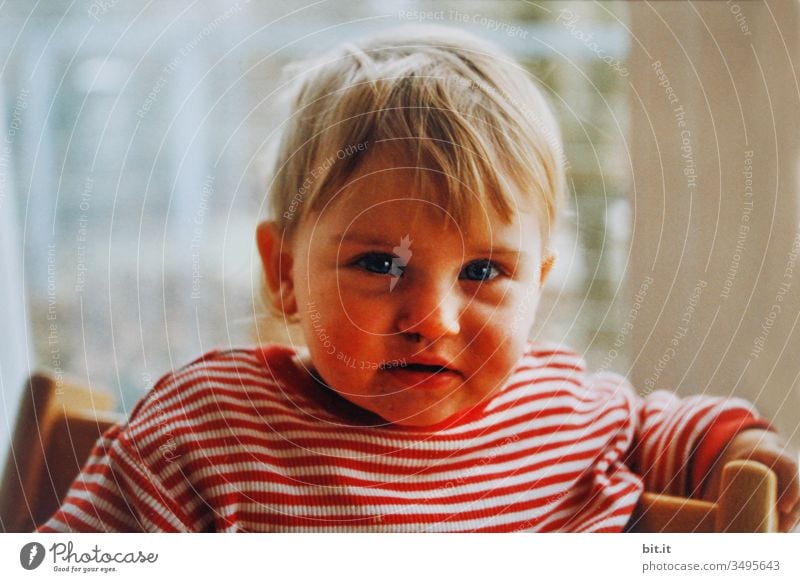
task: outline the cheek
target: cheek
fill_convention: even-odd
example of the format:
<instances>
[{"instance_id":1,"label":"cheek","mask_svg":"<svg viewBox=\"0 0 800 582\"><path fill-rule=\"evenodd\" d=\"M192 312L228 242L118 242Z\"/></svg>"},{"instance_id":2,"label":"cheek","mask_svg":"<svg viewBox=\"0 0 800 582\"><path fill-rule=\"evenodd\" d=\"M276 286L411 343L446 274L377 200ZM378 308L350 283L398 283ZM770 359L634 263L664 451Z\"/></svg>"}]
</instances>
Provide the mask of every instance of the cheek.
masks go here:
<instances>
[{"instance_id":1,"label":"cheek","mask_svg":"<svg viewBox=\"0 0 800 582\"><path fill-rule=\"evenodd\" d=\"M518 363L524 352L528 338L527 329L523 330L522 325L517 329L513 328L513 317L504 317L494 319L491 325L486 327L476 342L480 347L478 355L481 359L482 378L486 382L486 386L496 386L505 381Z\"/></svg>"},{"instance_id":2,"label":"cheek","mask_svg":"<svg viewBox=\"0 0 800 582\"><path fill-rule=\"evenodd\" d=\"M357 370L367 370L371 368L360 365L381 360L385 333L375 321L375 311L363 303L346 304L344 299L329 295L318 297L314 304L317 310L308 313L304 319L304 336L313 356L327 362L319 367L325 367L330 372L352 374Z\"/></svg>"},{"instance_id":3,"label":"cheek","mask_svg":"<svg viewBox=\"0 0 800 582\"><path fill-rule=\"evenodd\" d=\"M521 285L507 287L504 294L482 301L476 297L471 307L473 321L492 335L520 339L524 342L527 338L534 321L539 297L538 286L526 286Z\"/></svg>"},{"instance_id":4,"label":"cheek","mask_svg":"<svg viewBox=\"0 0 800 582\"><path fill-rule=\"evenodd\" d=\"M387 327L392 312L387 302L364 288L354 285L344 276L337 276L337 271L326 264L313 262L304 268L298 281L296 294L306 342L309 346L316 345L316 355L335 359L340 354L345 359L363 352L371 352L371 346L391 330ZM387 296L384 290L380 296ZM298 264L298 270L303 267Z\"/></svg>"},{"instance_id":5,"label":"cheek","mask_svg":"<svg viewBox=\"0 0 800 582\"><path fill-rule=\"evenodd\" d=\"M382 286L378 289L350 288L343 286L337 290L336 300L343 319L342 325L348 328L351 333L360 333L376 337L376 334L383 335L392 332L396 311L396 304L388 290Z\"/></svg>"},{"instance_id":6,"label":"cheek","mask_svg":"<svg viewBox=\"0 0 800 582\"><path fill-rule=\"evenodd\" d=\"M509 293L505 300L491 305L472 304L469 327L474 331L475 343L480 346L480 356L485 360L491 360L493 366L487 367L495 370L501 375L501 371L513 368L524 351L533 322L538 301L538 293L527 294L520 290L515 293Z\"/></svg>"}]
</instances>

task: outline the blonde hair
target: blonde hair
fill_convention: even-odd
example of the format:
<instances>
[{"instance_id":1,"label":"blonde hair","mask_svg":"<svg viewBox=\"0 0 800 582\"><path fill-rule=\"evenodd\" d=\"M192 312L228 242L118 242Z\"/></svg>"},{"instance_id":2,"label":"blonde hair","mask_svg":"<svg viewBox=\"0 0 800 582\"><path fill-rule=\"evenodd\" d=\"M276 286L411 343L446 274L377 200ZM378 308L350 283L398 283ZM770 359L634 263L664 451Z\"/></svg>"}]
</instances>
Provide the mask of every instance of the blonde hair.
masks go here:
<instances>
[{"instance_id":1,"label":"blonde hair","mask_svg":"<svg viewBox=\"0 0 800 582\"><path fill-rule=\"evenodd\" d=\"M446 187L422 190L456 218L464 220L473 208L491 205L504 220L510 220L519 201L514 189L540 207L545 243L554 222L559 197L564 186L563 157L558 129L544 96L518 63L491 44L455 28L417 26L413 29L404 27L358 42L346 43L314 60L294 65L290 70L291 112L283 128L269 193L271 219L276 221L288 240L309 214L320 211L345 185L378 141L397 145L417 169L417 181L422 187L434 172Z\"/></svg>"}]
</instances>

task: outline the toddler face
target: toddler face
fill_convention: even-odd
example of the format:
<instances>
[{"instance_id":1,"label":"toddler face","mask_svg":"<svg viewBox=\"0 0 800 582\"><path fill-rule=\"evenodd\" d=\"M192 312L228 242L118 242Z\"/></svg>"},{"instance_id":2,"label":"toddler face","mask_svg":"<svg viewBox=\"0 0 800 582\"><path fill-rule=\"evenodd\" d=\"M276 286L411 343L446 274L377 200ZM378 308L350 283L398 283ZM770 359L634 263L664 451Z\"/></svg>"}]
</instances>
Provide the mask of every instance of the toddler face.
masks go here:
<instances>
[{"instance_id":1,"label":"toddler face","mask_svg":"<svg viewBox=\"0 0 800 582\"><path fill-rule=\"evenodd\" d=\"M536 309L543 275L539 218L534 210L519 211L509 225L503 222L492 208L476 212L471 224L459 224L442 209L415 190L414 173L387 153L372 152L344 191L318 214L313 214L299 227L290 250L293 298L316 373L342 397L392 423L409 426L433 425L481 402L504 384L523 351Z\"/></svg>"}]
</instances>

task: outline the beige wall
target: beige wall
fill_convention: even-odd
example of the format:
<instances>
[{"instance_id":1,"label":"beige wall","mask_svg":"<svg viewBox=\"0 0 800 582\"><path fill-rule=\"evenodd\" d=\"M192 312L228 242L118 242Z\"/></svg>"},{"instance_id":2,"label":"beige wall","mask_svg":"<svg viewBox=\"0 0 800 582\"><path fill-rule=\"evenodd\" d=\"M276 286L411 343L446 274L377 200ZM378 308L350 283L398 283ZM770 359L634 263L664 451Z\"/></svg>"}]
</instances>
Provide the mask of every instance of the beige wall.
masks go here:
<instances>
[{"instance_id":1,"label":"beige wall","mask_svg":"<svg viewBox=\"0 0 800 582\"><path fill-rule=\"evenodd\" d=\"M685 394L699 392L742 395L753 402L800 446L800 255L791 254L800 250L798 168L800 141L799 3L787 0L775 2L631 2L631 143L633 178L631 193L634 210L633 259L628 276L633 294L652 276L630 337L635 361L630 375L642 392L673 388ZM744 172L751 170L752 183Z\"/></svg>"}]
</instances>

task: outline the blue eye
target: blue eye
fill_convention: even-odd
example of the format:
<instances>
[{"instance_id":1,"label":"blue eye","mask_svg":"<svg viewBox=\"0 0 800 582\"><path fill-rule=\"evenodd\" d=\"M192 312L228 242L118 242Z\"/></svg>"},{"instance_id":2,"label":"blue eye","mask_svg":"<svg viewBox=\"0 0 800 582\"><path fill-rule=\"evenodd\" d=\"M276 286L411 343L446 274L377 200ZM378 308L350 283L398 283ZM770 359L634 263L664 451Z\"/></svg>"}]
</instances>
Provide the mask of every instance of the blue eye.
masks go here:
<instances>
[{"instance_id":1,"label":"blue eye","mask_svg":"<svg viewBox=\"0 0 800 582\"><path fill-rule=\"evenodd\" d=\"M397 276L403 272L401 267L393 268L393 261L395 257L389 254L371 253L359 258L354 264L372 273L384 275L390 274L395 274L394 271L397 271Z\"/></svg>"},{"instance_id":2,"label":"blue eye","mask_svg":"<svg viewBox=\"0 0 800 582\"><path fill-rule=\"evenodd\" d=\"M493 279L500 275L500 272L492 262L486 259L481 259L469 263L462 271L459 278L475 281L488 281Z\"/></svg>"}]
</instances>

